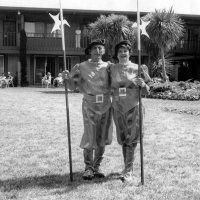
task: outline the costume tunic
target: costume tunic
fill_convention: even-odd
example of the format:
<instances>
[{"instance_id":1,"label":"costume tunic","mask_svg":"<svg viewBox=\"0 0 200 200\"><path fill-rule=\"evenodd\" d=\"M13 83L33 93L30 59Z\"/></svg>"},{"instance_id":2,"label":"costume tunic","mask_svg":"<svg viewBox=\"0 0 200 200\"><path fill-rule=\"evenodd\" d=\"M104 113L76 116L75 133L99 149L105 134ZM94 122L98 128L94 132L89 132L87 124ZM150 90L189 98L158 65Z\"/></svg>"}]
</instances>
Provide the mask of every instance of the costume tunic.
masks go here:
<instances>
[{"instance_id":1,"label":"costume tunic","mask_svg":"<svg viewBox=\"0 0 200 200\"><path fill-rule=\"evenodd\" d=\"M139 87L134 84L133 81L138 75L138 65L133 63L129 61L126 65L120 64L112 64L110 67L111 85L112 93L112 97L113 117L116 125L117 137L118 143L122 145L124 144L129 145L138 141L140 132L139 127ZM119 88L125 88L125 96L120 96ZM147 86L141 89L143 94L147 94L148 92ZM142 105L142 114L141 118L143 119L144 109Z\"/></svg>"},{"instance_id":2,"label":"costume tunic","mask_svg":"<svg viewBox=\"0 0 200 200\"><path fill-rule=\"evenodd\" d=\"M112 118L111 108L110 89L109 84L108 67L109 63L101 61L99 62L93 62L92 63L90 59L74 66L70 74L69 85L72 89L78 87L83 94L82 110L84 123L84 133L81 142L80 147L88 149L95 149L99 146L104 146L110 144L112 140L112 123L111 116ZM96 101L97 95L101 95L100 99L101 101L103 97L103 102L97 103Z\"/></svg>"}]
</instances>

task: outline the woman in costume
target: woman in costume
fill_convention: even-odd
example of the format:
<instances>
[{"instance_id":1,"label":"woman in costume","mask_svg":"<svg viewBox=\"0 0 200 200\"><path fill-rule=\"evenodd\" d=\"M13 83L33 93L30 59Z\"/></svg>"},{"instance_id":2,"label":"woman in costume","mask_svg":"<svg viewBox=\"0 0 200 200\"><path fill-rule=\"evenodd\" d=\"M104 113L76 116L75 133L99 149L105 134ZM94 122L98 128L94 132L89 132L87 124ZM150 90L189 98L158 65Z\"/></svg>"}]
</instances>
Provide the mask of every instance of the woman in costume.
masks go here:
<instances>
[{"instance_id":1,"label":"woman in costume","mask_svg":"<svg viewBox=\"0 0 200 200\"><path fill-rule=\"evenodd\" d=\"M118 142L122 147L124 162L125 167L120 177L121 181L127 181L132 180L133 176L133 168L134 154L137 144L139 140L140 131L139 120L139 87L141 87L141 93L145 95L149 93L149 88L144 79L138 77L138 65L130 61L131 48L131 44L128 40L124 40L119 43L115 46L115 54L113 58L119 62L116 64L112 64L110 67L111 84L112 94L112 98L113 116L116 127L117 137ZM142 118L143 120L144 108L142 105Z\"/></svg>"}]
</instances>

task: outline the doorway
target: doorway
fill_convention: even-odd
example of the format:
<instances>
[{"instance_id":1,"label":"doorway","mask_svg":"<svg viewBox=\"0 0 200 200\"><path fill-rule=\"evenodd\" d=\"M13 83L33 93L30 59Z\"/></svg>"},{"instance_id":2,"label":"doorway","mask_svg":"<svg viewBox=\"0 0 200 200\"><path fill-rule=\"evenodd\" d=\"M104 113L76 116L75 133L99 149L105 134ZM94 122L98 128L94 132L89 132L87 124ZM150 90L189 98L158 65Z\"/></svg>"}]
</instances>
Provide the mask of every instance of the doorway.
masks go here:
<instances>
[{"instance_id":1,"label":"doorway","mask_svg":"<svg viewBox=\"0 0 200 200\"><path fill-rule=\"evenodd\" d=\"M35 69L34 84L41 84L41 80L43 76L49 72L51 73L52 78L55 77L55 57L39 56L35 56Z\"/></svg>"},{"instance_id":2,"label":"doorway","mask_svg":"<svg viewBox=\"0 0 200 200\"><path fill-rule=\"evenodd\" d=\"M66 56L66 69L70 71L71 71L72 68L78 63L80 63L80 56ZM59 65L58 63L59 67L59 72L62 72L64 69L64 64L63 57L61 56L59 56Z\"/></svg>"},{"instance_id":3,"label":"doorway","mask_svg":"<svg viewBox=\"0 0 200 200\"><path fill-rule=\"evenodd\" d=\"M0 55L0 76L3 72L4 74L4 56L2 55Z\"/></svg>"}]
</instances>

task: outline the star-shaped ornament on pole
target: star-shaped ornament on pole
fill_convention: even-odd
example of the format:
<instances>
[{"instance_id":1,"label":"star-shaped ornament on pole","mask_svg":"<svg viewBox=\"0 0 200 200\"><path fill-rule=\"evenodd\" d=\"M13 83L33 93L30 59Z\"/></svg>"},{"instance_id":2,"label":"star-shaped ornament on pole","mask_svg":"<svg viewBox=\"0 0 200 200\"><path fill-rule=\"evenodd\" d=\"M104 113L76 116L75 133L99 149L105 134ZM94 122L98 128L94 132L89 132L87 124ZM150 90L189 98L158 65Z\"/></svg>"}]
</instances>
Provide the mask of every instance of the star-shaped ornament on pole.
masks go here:
<instances>
[{"instance_id":1,"label":"star-shaped ornament on pole","mask_svg":"<svg viewBox=\"0 0 200 200\"><path fill-rule=\"evenodd\" d=\"M55 16L49 13L49 14L54 21L55 23L51 32L51 33L57 30L61 30L62 41L63 59L64 66L64 70L66 73L66 60L65 43L64 24L68 25L70 27L69 23L65 20L63 18L63 12L61 2L63 0L60 0L60 13L59 13L56 15ZM67 124L68 142L69 157L68 155L69 160L70 178L71 181L73 181L73 177L72 162L71 144L70 121L69 109L68 96L68 88L67 81L68 80L64 79L65 91L66 106ZM59 18L60 15L60 20Z\"/></svg>"},{"instance_id":2,"label":"star-shaped ornament on pole","mask_svg":"<svg viewBox=\"0 0 200 200\"><path fill-rule=\"evenodd\" d=\"M56 15L55 16L49 13L50 17L51 16L55 23L52 29L51 33L52 33L57 30L61 30L61 20L59 18L60 13L59 13ZM69 22L68 24L67 20L63 19L65 20L62 21L63 25L65 24L70 27Z\"/></svg>"},{"instance_id":3,"label":"star-shaped ornament on pole","mask_svg":"<svg viewBox=\"0 0 200 200\"><path fill-rule=\"evenodd\" d=\"M141 34L145 35L149 38L150 38L147 32L146 33L146 28L150 22L151 21L148 21L146 22L141 19L141 25L140 26ZM135 23L137 22L133 23L132 27L135 28L136 27L137 29L137 23Z\"/></svg>"}]
</instances>

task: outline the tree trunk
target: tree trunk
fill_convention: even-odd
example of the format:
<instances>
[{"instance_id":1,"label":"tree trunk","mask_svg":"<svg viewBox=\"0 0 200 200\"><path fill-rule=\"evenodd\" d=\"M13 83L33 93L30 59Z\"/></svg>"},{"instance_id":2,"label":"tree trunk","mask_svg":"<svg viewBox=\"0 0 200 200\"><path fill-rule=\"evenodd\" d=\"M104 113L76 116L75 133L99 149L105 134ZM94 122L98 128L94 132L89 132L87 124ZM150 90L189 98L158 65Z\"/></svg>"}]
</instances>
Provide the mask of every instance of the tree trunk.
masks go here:
<instances>
[{"instance_id":1,"label":"tree trunk","mask_svg":"<svg viewBox=\"0 0 200 200\"><path fill-rule=\"evenodd\" d=\"M18 67L17 73L17 77L18 81L17 86L20 87L21 87L21 62L18 62L17 69Z\"/></svg>"},{"instance_id":2,"label":"tree trunk","mask_svg":"<svg viewBox=\"0 0 200 200\"><path fill-rule=\"evenodd\" d=\"M27 52L26 48L27 42L26 33L24 29L23 28L20 32L20 55L21 71L21 86L23 87L28 85L27 76L27 56L26 52Z\"/></svg>"},{"instance_id":3,"label":"tree trunk","mask_svg":"<svg viewBox=\"0 0 200 200\"><path fill-rule=\"evenodd\" d=\"M165 49L161 48L161 52L162 66L162 70L163 80L166 81L164 82L169 81L168 77L166 73L165 59L164 54L164 50Z\"/></svg>"}]
</instances>

